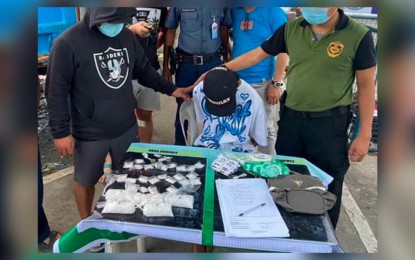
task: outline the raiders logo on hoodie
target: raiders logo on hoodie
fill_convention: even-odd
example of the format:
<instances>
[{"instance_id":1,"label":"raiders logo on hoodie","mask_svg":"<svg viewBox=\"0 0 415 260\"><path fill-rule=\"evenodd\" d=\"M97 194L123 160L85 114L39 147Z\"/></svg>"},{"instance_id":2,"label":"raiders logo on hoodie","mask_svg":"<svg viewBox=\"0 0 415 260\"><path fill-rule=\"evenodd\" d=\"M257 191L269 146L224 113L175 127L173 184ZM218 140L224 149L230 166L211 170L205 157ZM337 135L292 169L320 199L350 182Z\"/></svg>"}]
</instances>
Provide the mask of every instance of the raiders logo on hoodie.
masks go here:
<instances>
[{"instance_id":1,"label":"raiders logo on hoodie","mask_svg":"<svg viewBox=\"0 0 415 260\"><path fill-rule=\"evenodd\" d=\"M110 88L117 89L123 86L128 77L129 69L129 59L128 52L126 48L120 49L116 49L109 47L106 51L99 53L94 53L94 59L96 68L99 75L102 81Z\"/></svg>"}]
</instances>

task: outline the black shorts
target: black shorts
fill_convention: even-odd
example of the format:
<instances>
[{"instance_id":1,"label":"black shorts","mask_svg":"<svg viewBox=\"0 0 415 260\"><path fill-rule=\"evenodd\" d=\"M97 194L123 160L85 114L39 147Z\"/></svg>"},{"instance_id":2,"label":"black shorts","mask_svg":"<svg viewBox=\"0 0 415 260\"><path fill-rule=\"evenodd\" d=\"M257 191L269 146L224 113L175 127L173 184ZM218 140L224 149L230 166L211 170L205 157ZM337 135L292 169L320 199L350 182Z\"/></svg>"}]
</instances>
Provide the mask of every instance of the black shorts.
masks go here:
<instances>
[{"instance_id":1,"label":"black shorts","mask_svg":"<svg viewBox=\"0 0 415 260\"><path fill-rule=\"evenodd\" d=\"M112 166L113 170L117 170L119 167L123 156L127 150L131 143L138 141L137 135L138 131L137 125L136 125L120 136L112 139L93 141L85 141L75 140L74 155L74 166L75 170L74 177L75 181L85 187L93 187L98 181L103 174L103 167L107 153L110 153L112 158Z\"/></svg>"}]
</instances>

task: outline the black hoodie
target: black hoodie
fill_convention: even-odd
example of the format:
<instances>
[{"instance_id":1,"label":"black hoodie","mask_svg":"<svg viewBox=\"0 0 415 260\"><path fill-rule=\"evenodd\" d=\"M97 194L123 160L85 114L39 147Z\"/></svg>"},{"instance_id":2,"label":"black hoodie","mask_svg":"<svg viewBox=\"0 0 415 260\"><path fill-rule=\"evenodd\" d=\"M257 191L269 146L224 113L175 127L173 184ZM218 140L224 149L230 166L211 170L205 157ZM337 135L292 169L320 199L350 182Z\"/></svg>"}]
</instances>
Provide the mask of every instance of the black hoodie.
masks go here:
<instances>
[{"instance_id":1,"label":"black hoodie","mask_svg":"<svg viewBox=\"0 0 415 260\"><path fill-rule=\"evenodd\" d=\"M163 79L151 65L137 39L126 27L115 37L107 37L100 32L97 26L104 22L131 22L131 17L135 12L135 8L90 8L86 13L83 20L66 31L54 41L50 54L46 80L47 98L50 116L49 124L54 138L62 138L72 134L76 139L89 141L110 139L120 136L136 124L134 110L136 103L132 89L132 79L137 79L140 84L148 86L161 93L171 95L176 88L172 83Z\"/></svg>"}]
</instances>

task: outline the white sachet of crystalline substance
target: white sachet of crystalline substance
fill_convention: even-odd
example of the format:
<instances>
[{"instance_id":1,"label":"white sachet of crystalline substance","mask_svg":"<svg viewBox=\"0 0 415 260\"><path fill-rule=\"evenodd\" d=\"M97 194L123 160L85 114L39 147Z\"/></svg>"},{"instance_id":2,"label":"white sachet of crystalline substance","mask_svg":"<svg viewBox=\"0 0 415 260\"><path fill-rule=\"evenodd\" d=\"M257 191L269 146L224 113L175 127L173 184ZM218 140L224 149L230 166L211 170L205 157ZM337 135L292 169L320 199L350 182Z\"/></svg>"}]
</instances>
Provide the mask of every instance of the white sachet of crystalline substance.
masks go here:
<instances>
[{"instance_id":1,"label":"white sachet of crystalline substance","mask_svg":"<svg viewBox=\"0 0 415 260\"><path fill-rule=\"evenodd\" d=\"M103 209L102 213L106 213L125 214L132 214L134 213L136 209L135 204L131 201L107 201Z\"/></svg>"},{"instance_id":2,"label":"white sachet of crystalline substance","mask_svg":"<svg viewBox=\"0 0 415 260\"><path fill-rule=\"evenodd\" d=\"M153 203L147 202L142 208L143 214L147 217L174 217L172 210L172 205L168 203L163 202L157 203Z\"/></svg>"},{"instance_id":3,"label":"white sachet of crystalline substance","mask_svg":"<svg viewBox=\"0 0 415 260\"><path fill-rule=\"evenodd\" d=\"M171 194L166 194L164 201L172 205L172 206L193 209L194 199L194 197L190 195L184 194L177 194L173 193Z\"/></svg>"},{"instance_id":4,"label":"white sachet of crystalline substance","mask_svg":"<svg viewBox=\"0 0 415 260\"><path fill-rule=\"evenodd\" d=\"M106 191L104 195L106 201L126 201L127 199L126 195L126 191L125 190L117 189L110 189Z\"/></svg>"},{"instance_id":5,"label":"white sachet of crystalline substance","mask_svg":"<svg viewBox=\"0 0 415 260\"><path fill-rule=\"evenodd\" d=\"M128 194L127 196L130 200L131 201L137 206L141 206L148 202L148 196L147 194L139 193L134 193L132 194Z\"/></svg>"}]
</instances>

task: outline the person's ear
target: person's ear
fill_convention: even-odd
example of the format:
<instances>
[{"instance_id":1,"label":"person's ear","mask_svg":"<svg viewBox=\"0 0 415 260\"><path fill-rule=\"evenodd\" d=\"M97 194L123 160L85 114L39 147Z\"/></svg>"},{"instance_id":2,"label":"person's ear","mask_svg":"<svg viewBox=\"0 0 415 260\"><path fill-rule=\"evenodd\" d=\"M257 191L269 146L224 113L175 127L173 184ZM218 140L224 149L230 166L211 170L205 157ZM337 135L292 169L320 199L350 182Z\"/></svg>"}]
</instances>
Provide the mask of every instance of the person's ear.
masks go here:
<instances>
[{"instance_id":1,"label":"person's ear","mask_svg":"<svg viewBox=\"0 0 415 260\"><path fill-rule=\"evenodd\" d=\"M339 7L329 7L327 16L330 17L331 17L337 12L338 8Z\"/></svg>"}]
</instances>

